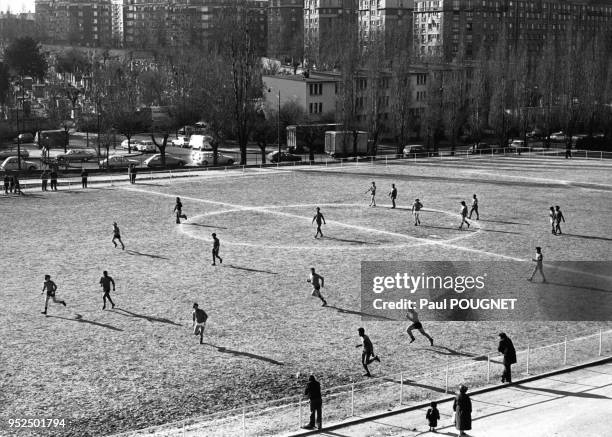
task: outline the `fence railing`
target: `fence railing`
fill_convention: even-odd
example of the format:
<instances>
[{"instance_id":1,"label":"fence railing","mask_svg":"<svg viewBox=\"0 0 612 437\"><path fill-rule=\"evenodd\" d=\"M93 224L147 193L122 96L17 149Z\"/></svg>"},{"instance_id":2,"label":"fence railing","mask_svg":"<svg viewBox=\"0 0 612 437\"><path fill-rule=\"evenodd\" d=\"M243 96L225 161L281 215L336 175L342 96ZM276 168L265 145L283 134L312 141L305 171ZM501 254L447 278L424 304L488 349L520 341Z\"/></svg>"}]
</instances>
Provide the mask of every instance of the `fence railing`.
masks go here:
<instances>
[{"instance_id":1,"label":"fence railing","mask_svg":"<svg viewBox=\"0 0 612 437\"><path fill-rule=\"evenodd\" d=\"M323 392L323 420L327 425L344 421L357 416L371 415L436 400L456 391L461 384L466 384L472 390L494 384L500 377L503 369L502 356L496 352L486 352L481 355L452 361L448 359L439 365L416 375L412 369L328 389ZM302 395L261 403L122 434L117 436L144 436L148 435L165 436L250 436L281 435L297 431L309 418L309 403ZM612 330L600 330L595 333L571 339L565 337L553 343L541 342L529 344L522 350L517 350L517 362L512 368L514 380L584 363L599 358L612 356Z\"/></svg>"}]
</instances>

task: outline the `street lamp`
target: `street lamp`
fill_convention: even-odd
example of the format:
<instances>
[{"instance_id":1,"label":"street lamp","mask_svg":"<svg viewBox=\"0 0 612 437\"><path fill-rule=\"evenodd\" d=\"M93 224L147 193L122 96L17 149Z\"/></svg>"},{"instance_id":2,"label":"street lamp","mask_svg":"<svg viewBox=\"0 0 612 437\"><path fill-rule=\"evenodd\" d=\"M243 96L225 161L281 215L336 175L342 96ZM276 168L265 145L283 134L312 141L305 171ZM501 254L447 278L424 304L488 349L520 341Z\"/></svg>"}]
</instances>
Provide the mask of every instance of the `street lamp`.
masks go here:
<instances>
[{"instance_id":1,"label":"street lamp","mask_svg":"<svg viewBox=\"0 0 612 437\"><path fill-rule=\"evenodd\" d=\"M280 89L278 89L278 101L277 122L277 133L278 155L278 162L280 162L281 157L281 153L280 132L280 116L281 100ZM272 88L268 88L268 92L272 92Z\"/></svg>"}]
</instances>

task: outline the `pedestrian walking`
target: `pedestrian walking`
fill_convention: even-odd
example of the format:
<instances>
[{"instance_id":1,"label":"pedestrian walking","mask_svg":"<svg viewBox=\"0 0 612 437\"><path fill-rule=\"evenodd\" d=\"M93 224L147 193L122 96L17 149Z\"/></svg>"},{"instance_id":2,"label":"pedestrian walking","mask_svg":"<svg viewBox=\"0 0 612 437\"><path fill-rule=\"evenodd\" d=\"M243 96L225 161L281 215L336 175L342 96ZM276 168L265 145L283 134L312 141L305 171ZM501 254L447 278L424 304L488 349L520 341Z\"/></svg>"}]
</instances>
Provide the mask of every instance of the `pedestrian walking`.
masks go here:
<instances>
[{"instance_id":1,"label":"pedestrian walking","mask_svg":"<svg viewBox=\"0 0 612 437\"><path fill-rule=\"evenodd\" d=\"M465 201L461 201L460 216L461 214L461 223L458 229L461 230L463 229L463 223L467 224L467 227L469 230L470 224L467 220L468 210Z\"/></svg>"},{"instance_id":2,"label":"pedestrian walking","mask_svg":"<svg viewBox=\"0 0 612 437\"><path fill-rule=\"evenodd\" d=\"M421 224L420 219L420 211L423 207L423 205L418 198L417 198L413 204L411 210L414 217L414 225L417 226Z\"/></svg>"},{"instance_id":3,"label":"pedestrian walking","mask_svg":"<svg viewBox=\"0 0 612 437\"><path fill-rule=\"evenodd\" d=\"M320 211L319 207L316 208L316 213L312 220L311 225L316 221L317 225L317 230L314 238L317 239L319 234L323 239L323 234L321 228L321 224L326 224L325 219L323 215Z\"/></svg>"},{"instance_id":4,"label":"pedestrian walking","mask_svg":"<svg viewBox=\"0 0 612 437\"><path fill-rule=\"evenodd\" d=\"M56 191L57 191L57 183L58 175L57 170L54 166L51 170L50 175L50 186L51 190Z\"/></svg>"},{"instance_id":5,"label":"pedestrian walking","mask_svg":"<svg viewBox=\"0 0 612 437\"><path fill-rule=\"evenodd\" d=\"M371 201L369 205L371 207L376 207L376 202L375 198L376 194L376 186L374 180L371 185L365 193L370 193L371 199Z\"/></svg>"},{"instance_id":6,"label":"pedestrian walking","mask_svg":"<svg viewBox=\"0 0 612 437\"><path fill-rule=\"evenodd\" d=\"M42 187L41 185L42 191L47 191L49 175L47 170L44 170L41 174L41 181Z\"/></svg>"},{"instance_id":7,"label":"pedestrian walking","mask_svg":"<svg viewBox=\"0 0 612 437\"><path fill-rule=\"evenodd\" d=\"M7 195L9 194L9 188L11 179L9 175L5 173L4 176L3 180L4 186L4 194Z\"/></svg>"},{"instance_id":8,"label":"pedestrian walking","mask_svg":"<svg viewBox=\"0 0 612 437\"><path fill-rule=\"evenodd\" d=\"M503 371L501 382L503 383L505 382L510 383L512 382L511 369L511 365L517 363L516 352L513 343L509 337L503 332L499 334L500 341L498 347L498 351L503 355L504 373Z\"/></svg>"},{"instance_id":9,"label":"pedestrian walking","mask_svg":"<svg viewBox=\"0 0 612 437\"><path fill-rule=\"evenodd\" d=\"M178 224L182 223L180 221L181 218L187 220L187 216L186 215L182 213L182 203L179 197L176 197L176 201L175 206L173 211L175 212L176 216L176 223Z\"/></svg>"},{"instance_id":10,"label":"pedestrian walking","mask_svg":"<svg viewBox=\"0 0 612 437\"><path fill-rule=\"evenodd\" d=\"M560 224L562 220L564 224L565 223L565 219L563 214L561 210L559 205L555 206L555 233L560 235L561 233L562 235L561 226Z\"/></svg>"},{"instance_id":11,"label":"pedestrian walking","mask_svg":"<svg viewBox=\"0 0 612 437\"><path fill-rule=\"evenodd\" d=\"M566 146L565 155L565 159L569 159L572 158L572 145L570 140Z\"/></svg>"},{"instance_id":12,"label":"pedestrian walking","mask_svg":"<svg viewBox=\"0 0 612 437\"><path fill-rule=\"evenodd\" d=\"M203 336L205 329L206 322L208 318L207 313L202 309L200 309L197 303L193 303L193 331L194 335L200 335L200 344L203 344Z\"/></svg>"},{"instance_id":13,"label":"pedestrian walking","mask_svg":"<svg viewBox=\"0 0 612 437\"><path fill-rule=\"evenodd\" d=\"M116 307L110 296L110 288L112 284L112 291L115 292L115 283L112 277L108 275L108 271L103 271L103 275L100 280L100 284L102 288L104 293L103 298L103 306L102 310L106 309L106 300L108 299L113 308Z\"/></svg>"},{"instance_id":14,"label":"pedestrian walking","mask_svg":"<svg viewBox=\"0 0 612 437\"><path fill-rule=\"evenodd\" d=\"M361 337L362 343L355 346L358 348L363 347L362 355L361 359L362 365L366 371L366 372L363 376L371 377L372 376L367 366L374 361L381 362L378 356L374 354L374 350L373 345L368 335L366 335L363 327L358 328L358 329L358 335Z\"/></svg>"},{"instance_id":15,"label":"pedestrian walking","mask_svg":"<svg viewBox=\"0 0 612 437\"><path fill-rule=\"evenodd\" d=\"M87 169L83 168L81 172L82 184L82 188L87 188L88 184L88 173Z\"/></svg>"},{"instance_id":16,"label":"pedestrian walking","mask_svg":"<svg viewBox=\"0 0 612 437\"><path fill-rule=\"evenodd\" d=\"M395 209L396 207L397 190L395 186L395 184L391 184L391 190L388 194L388 195L391 199L392 203L392 205L391 209Z\"/></svg>"},{"instance_id":17,"label":"pedestrian walking","mask_svg":"<svg viewBox=\"0 0 612 437\"><path fill-rule=\"evenodd\" d=\"M432 432L436 432L436 429L438 425L438 421L440 418L439 410L437 408L437 402L431 402L430 407L427 411L426 416L427 421L428 419L429 431Z\"/></svg>"},{"instance_id":18,"label":"pedestrian walking","mask_svg":"<svg viewBox=\"0 0 612 437\"><path fill-rule=\"evenodd\" d=\"M532 281L534 277L537 272L540 272L541 275L543 280L543 284L547 282L543 271L543 256L542 252L541 247L536 247L536 252L535 257L531 259L536 263L534 269L530 278L529 277L529 281Z\"/></svg>"},{"instance_id":19,"label":"pedestrian walking","mask_svg":"<svg viewBox=\"0 0 612 437\"><path fill-rule=\"evenodd\" d=\"M471 208L469 214L469 219L472 219L472 214L475 213L476 215L476 220L479 220L478 201L476 193L475 195L474 193Z\"/></svg>"},{"instance_id":20,"label":"pedestrian walking","mask_svg":"<svg viewBox=\"0 0 612 437\"><path fill-rule=\"evenodd\" d=\"M217 238L216 233L212 233L213 242L212 255L212 265L215 266L216 264L216 259L218 259L220 264L221 262L222 264L223 259L219 256L220 244L220 240Z\"/></svg>"},{"instance_id":21,"label":"pedestrian walking","mask_svg":"<svg viewBox=\"0 0 612 437\"><path fill-rule=\"evenodd\" d=\"M462 385L459 392L454 399L453 410L455 413L455 427L459 432L459 436L466 436L465 431L472 429L472 420L471 416L472 410L471 398L467 394L468 386Z\"/></svg>"},{"instance_id":22,"label":"pedestrian walking","mask_svg":"<svg viewBox=\"0 0 612 437\"><path fill-rule=\"evenodd\" d=\"M57 285L51 279L51 275L45 275L45 279L42 290L42 294L46 293L45 308L42 314L47 314L49 300L51 300L55 303L61 304L66 306L66 302L62 300L57 299L56 296Z\"/></svg>"},{"instance_id":23,"label":"pedestrian walking","mask_svg":"<svg viewBox=\"0 0 612 437\"><path fill-rule=\"evenodd\" d=\"M13 174L14 192L15 194L22 195L21 187L19 177L16 173L14 176Z\"/></svg>"},{"instance_id":24,"label":"pedestrian walking","mask_svg":"<svg viewBox=\"0 0 612 437\"><path fill-rule=\"evenodd\" d=\"M549 220L551 227L551 231L553 235L556 235L556 214L555 210L553 206L550 206L549 211Z\"/></svg>"},{"instance_id":25,"label":"pedestrian walking","mask_svg":"<svg viewBox=\"0 0 612 437\"><path fill-rule=\"evenodd\" d=\"M434 345L434 341L432 337L424 331L422 324L419 320L418 313L413 309L409 309L405 317L413 323L407 328L407 332L411 339L410 343L414 342L415 338L411 331L416 329L425 337L430 341L430 345L432 346Z\"/></svg>"},{"instance_id":26,"label":"pedestrian walking","mask_svg":"<svg viewBox=\"0 0 612 437\"><path fill-rule=\"evenodd\" d=\"M11 175L9 181L9 191L12 195L15 191L15 176L13 175Z\"/></svg>"},{"instance_id":27,"label":"pedestrian walking","mask_svg":"<svg viewBox=\"0 0 612 437\"><path fill-rule=\"evenodd\" d=\"M306 387L305 395L309 397L310 403L310 417L309 424L303 427L305 429L314 429L316 421L316 427L320 430L322 427L322 401L320 383L315 379L314 375L310 375L309 380Z\"/></svg>"},{"instance_id":28,"label":"pedestrian walking","mask_svg":"<svg viewBox=\"0 0 612 437\"><path fill-rule=\"evenodd\" d=\"M137 168L135 164L133 164L131 165L130 182L131 184L135 184L136 180L137 170Z\"/></svg>"},{"instance_id":29,"label":"pedestrian walking","mask_svg":"<svg viewBox=\"0 0 612 437\"><path fill-rule=\"evenodd\" d=\"M306 282L311 283L313 288L311 294L311 296L319 298L322 302L322 306L327 306L327 302L321 294L320 290L324 285L324 277L316 273L314 267L311 267L311 272Z\"/></svg>"},{"instance_id":30,"label":"pedestrian walking","mask_svg":"<svg viewBox=\"0 0 612 437\"><path fill-rule=\"evenodd\" d=\"M112 241L116 249L117 243L114 241L117 240L121 243L122 249L123 251L125 248L124 244L122 241L120 233L120 230L116 222L113 222L113 237Z\"/></svg>"}]
</instances>

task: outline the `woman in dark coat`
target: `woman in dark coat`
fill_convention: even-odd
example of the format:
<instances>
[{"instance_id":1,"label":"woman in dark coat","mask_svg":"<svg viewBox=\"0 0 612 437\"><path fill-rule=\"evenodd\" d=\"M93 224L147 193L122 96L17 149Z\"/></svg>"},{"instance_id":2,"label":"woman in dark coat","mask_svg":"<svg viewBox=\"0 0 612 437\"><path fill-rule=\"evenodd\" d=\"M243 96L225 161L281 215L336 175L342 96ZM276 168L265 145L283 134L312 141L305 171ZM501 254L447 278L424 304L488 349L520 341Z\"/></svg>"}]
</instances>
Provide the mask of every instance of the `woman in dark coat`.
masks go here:
<instances>
[{"instance_id":1,"label":"woman in dark coat","mask_svg":"<svg viewBox=\"0 0 612 437\"><path fill-rule=\"evenodd\" d=\"M471 430L471 417L472 407L470 397L466 393L468 388L463 385L460 388L460 393L456 397L453 404L453 409L455 412L455 426L460 433L459 436L465 436L464 431Z\"/></svg>"},{"instance_id":2,"label":"woman in dark coat","mask_svg":"<svg viewBox=\"0 0 612 437\"><path fill-rule=\"evenodd\" d=\"M515 349L511 340L504 332L499 334L500 340L498 348L498 351L503 354L504 358L503 362L504 366L504 371L502 375L502 382L512 383L511 370L511 365L517 362Z\"/></svg>"}]
</instances>

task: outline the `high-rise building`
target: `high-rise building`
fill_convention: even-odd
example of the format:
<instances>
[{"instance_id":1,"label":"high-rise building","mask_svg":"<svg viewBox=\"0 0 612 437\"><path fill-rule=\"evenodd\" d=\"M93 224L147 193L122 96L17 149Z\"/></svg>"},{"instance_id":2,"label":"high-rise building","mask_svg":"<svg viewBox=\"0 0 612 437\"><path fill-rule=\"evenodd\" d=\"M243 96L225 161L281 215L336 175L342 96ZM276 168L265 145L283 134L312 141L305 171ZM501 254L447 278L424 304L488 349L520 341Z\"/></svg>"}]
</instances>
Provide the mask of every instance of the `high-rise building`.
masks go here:
<instances>
[{"instance_id":1,"label":"high-rise building","mask_svg":"<svg viewBox=\"0 0 612 437\"><path fill-rule=\"evenodd\" d=\"M402 49L410 46L412 42L412 19L414 4L414 0L359 0L359 33L360 45L364 48L373 45L376 50L384 50L384 56L392 56L398 49Z\"/></svg>"},{"instance_id":2,"label":"high-rise building","mask_svg":"<svg viewBox=\"0 0 612 437\"><path fill-rule=\"evenodd\" d=\"M503 34L509 44L520 44L532 52L538 52L549 39L563 39L571 32L599 32L605 28L609 29L612 23L612 1L607 0L439 0L429 1L415 0L414 17L414 45L416 52L422 55L440 56L449 61L457 56L469 59L477 55L481 47L490 51Z\"/></svg>"},{"instance_id":3,"label":"high-rise building","mask_svg":"<svg viewBox=\"0 0 612 437\"><path fill-rule=\"evenodd\" d=\"M301 62L304 40L304 0L270 0L268 11L268 40L267 56L285 61L291 60Z\"/></svg>"}]
</instances>

